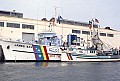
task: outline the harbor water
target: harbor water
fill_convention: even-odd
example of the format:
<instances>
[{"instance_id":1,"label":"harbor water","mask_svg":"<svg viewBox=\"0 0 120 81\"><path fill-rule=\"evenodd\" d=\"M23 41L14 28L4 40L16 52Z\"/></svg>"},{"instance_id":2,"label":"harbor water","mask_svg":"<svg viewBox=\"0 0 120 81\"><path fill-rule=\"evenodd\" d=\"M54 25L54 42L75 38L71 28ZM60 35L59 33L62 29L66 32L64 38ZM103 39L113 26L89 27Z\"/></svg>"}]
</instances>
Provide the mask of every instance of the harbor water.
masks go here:
<instances>
[{"instance_id":1,"label":"harbor water","mask_svg":"<svg viewBox=\"0 0 120 81\"><path fill-rule=\"evenodd\" d=\"M0 81L120 81L120 62L15 62L7 62L3 63L0 63Z\"/></svg>"}]
</instances>

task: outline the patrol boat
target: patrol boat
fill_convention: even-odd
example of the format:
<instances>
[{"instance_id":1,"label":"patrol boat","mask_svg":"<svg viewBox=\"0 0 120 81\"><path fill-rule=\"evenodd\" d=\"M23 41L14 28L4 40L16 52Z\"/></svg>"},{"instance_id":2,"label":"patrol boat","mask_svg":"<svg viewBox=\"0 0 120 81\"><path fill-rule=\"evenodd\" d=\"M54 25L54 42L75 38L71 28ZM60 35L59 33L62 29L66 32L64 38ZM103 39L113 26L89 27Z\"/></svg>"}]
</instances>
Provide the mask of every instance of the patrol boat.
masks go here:
<instances>
[{"instance_id":1,"label":"patrol boat","mask_svg":"<svg viewBox=\"0 0 120 81\"><path fill-rule=\"evenodd\" d=\"M61 48L61 44L62 40L61 36L57 36L55 32L51 31L44 31L38 34L38 40L36 41L28 42L24 42L24 40L11 41L13 40L10 39L6 39L2 38L0 40L0 57L2 61L60 61L61 59L61 53L62 55Z\"/></svg>"}]
</instances>

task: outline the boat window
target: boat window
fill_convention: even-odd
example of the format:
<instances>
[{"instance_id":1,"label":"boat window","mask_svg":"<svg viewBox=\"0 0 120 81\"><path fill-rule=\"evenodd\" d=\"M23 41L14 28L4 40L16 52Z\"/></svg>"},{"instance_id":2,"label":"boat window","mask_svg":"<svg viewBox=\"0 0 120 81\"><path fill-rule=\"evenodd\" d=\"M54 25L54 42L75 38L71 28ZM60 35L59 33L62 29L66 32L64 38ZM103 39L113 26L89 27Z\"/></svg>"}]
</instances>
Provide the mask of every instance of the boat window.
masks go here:
<instances>
[{"instance_id":1,"label":"boat window","mask_svg":"<svg viewBox=\"0 0 120 81\"><path fill-rule=\"evenodd\" d=\"M73 48L69 48L70 51L73 51Z\"/></svg>"},{"instance_id":2,"label":"boat window","mask_svg":"<svg viewBox=\"0 0 120 81\"><path fill-rule=\"evenodd\" d=\"M90 52L91 53L93 53L92 49Z\"/></svg>"},{"instance_id":3,"label":"boat window","mask_svg":"<svg viewBox=\"0 0 120 81\"><path fill-rule=\"evenodd\" d=\"M75 44L78 46L80 46L80 43Z\"/></svg>"},{"instance_id":4,"label":"boat window","mask_svg":"<svg viewBox=\"0 0 120 81\"><path fill-rule=\"evenodd\" d=\"M32 48L32 46L26 46L26 48Z\"/></svg>"},{"instance_id":5,"label":"boat window","mask_svg":"<svg viewBox=\"0 0 120 81\"><path fill-rule=\"evenodd\" d=\"M92 53L94 53L92 49L91 52Z\"/></svg>"},{"instance_id":6,"label":"boat window","mask_svg":"<svg viewBox=\"0 0 120 81\"><path fill-rule=\"evenodd\" d=\"M80 37L77 37L77 42L80 42Z\"/></svg>"},{"instance_id":7,"label":"boat window","mask_svg":"<svg viewBox=\"0 0 120 81\"><path fill-rule=\"evenodd\" d=\"M22 47L22 45L19 45L19 47Z\"/></svg>"},{"instance_id":8,"label":"boat window","mask_svg":"<svg viewBox=\"0 0 120 81\"><path fill-rule=\"evenodd\" d=\"M90 52L91 54L91 51Z\"/></svg>"},{"instance_id":9,"label":"boat window","mask_svg":"<svg viewBox=\"0 0 120 81\"><path fill-rule=\"evenodd\" d=\"M50 39L50 37L47 37L47 39Z\"/></svg>"},{"instance_id":10,"label":"boat window","mask_svg":"<svg viewBox=\"0 0 120 81\"><path fill-rule=\"evenodd\" d=\"M24 44L23 47L25 47Z\"/></svg>"}]
</instances>

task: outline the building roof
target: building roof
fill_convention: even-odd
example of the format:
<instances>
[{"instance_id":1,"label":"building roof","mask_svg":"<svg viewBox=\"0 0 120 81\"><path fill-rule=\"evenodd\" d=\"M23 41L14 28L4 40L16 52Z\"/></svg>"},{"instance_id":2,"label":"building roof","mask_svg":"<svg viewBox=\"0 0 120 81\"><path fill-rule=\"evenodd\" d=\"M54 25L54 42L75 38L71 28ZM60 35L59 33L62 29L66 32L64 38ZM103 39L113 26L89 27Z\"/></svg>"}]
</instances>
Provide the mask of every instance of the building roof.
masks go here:
<instances>
[{"instance_id":1,"label":"building roof","mask_svg":"<svg viewBox=\"0 0 120 81\"><path fill-rule=\"evenodd\" d=\"M0 16L9 16L14 17L23 18L23 13L16 12L15 10L11 11L8 11L0 10Z\"/></svg>"}]
</instances>

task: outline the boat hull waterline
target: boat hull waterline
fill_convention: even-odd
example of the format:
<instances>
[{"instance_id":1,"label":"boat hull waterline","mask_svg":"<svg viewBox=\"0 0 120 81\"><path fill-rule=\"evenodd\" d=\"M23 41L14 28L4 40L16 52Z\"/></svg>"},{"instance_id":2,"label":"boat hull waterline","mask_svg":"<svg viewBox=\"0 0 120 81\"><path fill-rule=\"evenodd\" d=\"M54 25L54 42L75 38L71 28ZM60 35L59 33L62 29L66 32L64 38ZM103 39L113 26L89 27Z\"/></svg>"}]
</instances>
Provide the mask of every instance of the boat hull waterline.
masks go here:
<instances>
[{"instance_id":1,"label":"boat hull waterline","mask_svg":"<svg viewBox=\"0 0 120 81\"><path fill-rule=\"evenodd\" d=\"M79 56L72 56L72 54L68 54L68 53L64 54L61 55L61 61L64 61L64 62L115 62L115 61L120 61L120 58L116 58L119 57L119 55L114 55L118 57L112 57L112 56L98 56L96 55L97 56L81 55L82 57ZM83 57L84 56L84 57Z\"/></svg>"},{"instance_id":2,"label":"boat hull waterline","mask_svg":"<svg viewBox=\"0 0 120 81\"><path fill-rule=\"evenodd\" d=\"M15 61L13 60L18 61L60 61L61 59L61 52L60 54L59 50L60 52L59 47L53 46L48 46L38 45L34 44L36 45L30 44L16 42L6 41L1 41L1 47L3 48L0 50L4 52L1 52L1 55L4 55L4 60L7 61Z\"/></svg>"},{"instance_id":3,"label":"boat hull waterline","mask_svg":"<svg viewBox=\"0 0 120 81\"><path fill-rule=\"evenodd\" d=\"M90 57L89 53L87 56L87 54L83 55L77 54L79 55L72 55L71 53L63 52L65 53L61 52L60 47L52 46L47 46L32 44L21 43L17 42L5 41L1 41L2 50L4 55L5 61L60 61L75 62L73 61L79 62L77 61L84 62L103 62L116 61L120 61L120 58L118 58L119 56L114 58L110 56L103 56L91 55Z\"/></svg>"}]
</instances>

